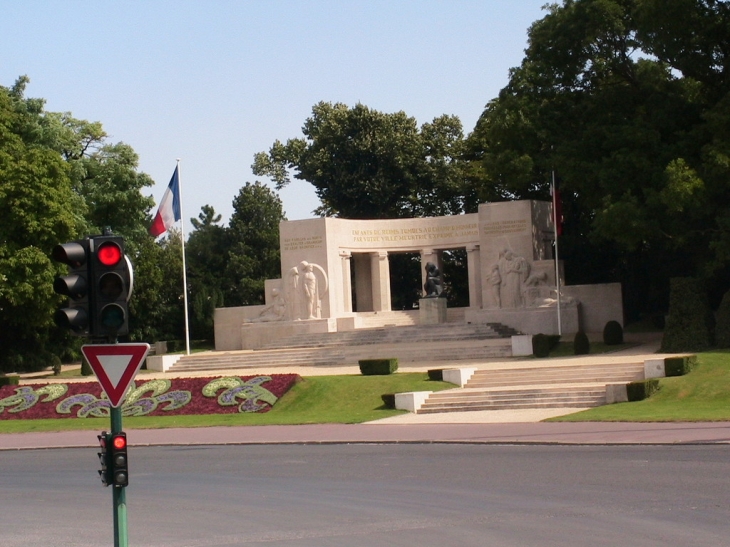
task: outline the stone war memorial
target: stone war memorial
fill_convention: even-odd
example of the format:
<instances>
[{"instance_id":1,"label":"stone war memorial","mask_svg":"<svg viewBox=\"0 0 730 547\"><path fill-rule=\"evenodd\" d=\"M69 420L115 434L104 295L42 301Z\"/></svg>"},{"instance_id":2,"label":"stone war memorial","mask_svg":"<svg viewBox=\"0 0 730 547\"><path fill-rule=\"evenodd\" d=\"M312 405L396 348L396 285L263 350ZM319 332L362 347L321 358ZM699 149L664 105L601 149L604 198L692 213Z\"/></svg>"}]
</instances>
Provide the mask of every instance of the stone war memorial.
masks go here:
<instances>
[{"instance_id":1,"label":"stone war memorial","mask_svg":"<svg viewBox=\"0 0 730 547\"><path fill-rule=\"evenodd\" d=\"M215 350L257 349L292 336L404 325L451 324L501 324L523 334L558 334L558 301L562 334L571 335L578 331L600 332L610 319L623 324L621 285L617 283L567 286L562 283L563 264L559 264L560 294L558 299L553 244L552 203L532 200L481 204L477 213L440 217L380 220L352 220L336 218L320 218L281 222L280 227L281 278L265 281L265 305L217 309L215 313ZM397 253L415 253L420 254L423 296L416 310L391 310L391 295L389 257ZM443 273L442 252L455 249L466 250L468 277L468 307L447 309L441 279Z\"/></svg>"}]
</instances>

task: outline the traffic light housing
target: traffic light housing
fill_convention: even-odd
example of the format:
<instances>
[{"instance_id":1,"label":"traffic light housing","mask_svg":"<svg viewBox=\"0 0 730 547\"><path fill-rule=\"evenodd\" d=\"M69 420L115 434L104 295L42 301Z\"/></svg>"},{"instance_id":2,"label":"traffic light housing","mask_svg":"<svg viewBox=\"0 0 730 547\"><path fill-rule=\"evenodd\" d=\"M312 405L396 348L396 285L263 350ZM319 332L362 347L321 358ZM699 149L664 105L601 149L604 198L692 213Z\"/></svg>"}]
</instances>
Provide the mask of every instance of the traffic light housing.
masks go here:
<instances>
[{"instance_id":1,"label":"traffic light housing","mask_svg":"<svg viewBox=\"0 0 730 547\"><path fill-rule=\"evenodd\" d=\"M100 452L97 453L99 458L101 468L98 472L103 486L108 486L112 483L111 474L110 455L111 435L104 431L99 435L97 436L100 447Z\"/></svg>"},{"instance_id":2,"label":"traffic light housing","mask_svg":"<svg viewBox=\"0 0 730 547\"><path fill-rule=\"evenodd\" d=\"M56 245L52 251L52 258L56 261L66 264L69 268L68 275L56 277L53 284L54 292L68 297L67 307L57 310L54 315L54 323L63 328L69 328L74 335L83 336L89 335L93 319L90 299L91 287L90 264L90 239L84 239Z\"/></svg>"},{"instance_id":3,"label":"traffic light housing","mask_svg":"<svg viewBox=\"0 0 730 547\"><path fill-rule=\"evenodd\" d=\"M127 442L126 432L119 432L110 434L109 450L111 455L109 459L111 471L110 472L110 483L116 487L128 487L129 481Z\"/></svg>"},{"instance_id":4,"label":"traffic light housing","mask_svg":"<svg viewBox=\"0 0 730 547\"><path fill-rule=\"evenodd\" d=\"M90 253L91 291L92 295L91 330L94 336L114 337L128 334L128 301L131 295L132 283L132 276L131 265L125 255L124 239L119 236L106 235L93 237L90 242Z\"/></svg>"}]
</instances>

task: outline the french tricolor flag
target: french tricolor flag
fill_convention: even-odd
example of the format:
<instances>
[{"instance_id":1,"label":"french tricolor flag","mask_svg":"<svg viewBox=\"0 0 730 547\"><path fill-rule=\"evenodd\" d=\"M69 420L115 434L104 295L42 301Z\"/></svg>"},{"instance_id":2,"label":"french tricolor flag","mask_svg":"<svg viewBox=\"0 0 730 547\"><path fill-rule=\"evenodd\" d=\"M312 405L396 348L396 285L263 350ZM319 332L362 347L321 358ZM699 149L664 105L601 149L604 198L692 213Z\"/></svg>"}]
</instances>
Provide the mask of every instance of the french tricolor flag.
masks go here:
<instances>
[{"instance_id":1,"label":"french tricolor flag","mask_svg":"<svg viewBox=\"0 0 730 547\"><path fill-rule=\"evenodd\" d=\"M157 237L172 228L175 223L181 219L181 211L179 181L179 166L176 166L174 173L160 203L157 213L149 230L149 232L153 237Z\"/></svg>"}]
</instances>

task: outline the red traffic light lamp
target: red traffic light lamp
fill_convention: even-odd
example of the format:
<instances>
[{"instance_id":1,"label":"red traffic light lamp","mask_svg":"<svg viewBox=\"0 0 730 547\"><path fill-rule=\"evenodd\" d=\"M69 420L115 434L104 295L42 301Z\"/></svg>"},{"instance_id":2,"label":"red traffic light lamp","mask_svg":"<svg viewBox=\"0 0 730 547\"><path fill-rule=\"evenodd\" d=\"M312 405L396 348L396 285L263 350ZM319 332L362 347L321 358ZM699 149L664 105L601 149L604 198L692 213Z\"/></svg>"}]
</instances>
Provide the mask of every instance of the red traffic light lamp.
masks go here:
<instances>
[{"instance_id":1,"label":"red traffic light lamp","mask_svg":"<svg viewBox=\"0 0 730 547\"><path fill-rule=\"evenodd\" d=\"M111 485L118 487L127 487L129 482L127 443L126 433L120 432L111 434L110 444L111 458L110 456L111 470Z\"/></svg>"},{"instance_id":2,"label":"red traffic light lamp","mask_svg":"<svg viewBox=\"0 0 730 547\"><path fill-rule=\"evenodd\" d=\"M92 290L93 321L92 328L95 336L106 336L112 338L128 333L128 301L131 295L132 276L131 265L124 254L124 239L119 236L104 235L91 238L91 249Z\"/></svg>"}]
</instances>

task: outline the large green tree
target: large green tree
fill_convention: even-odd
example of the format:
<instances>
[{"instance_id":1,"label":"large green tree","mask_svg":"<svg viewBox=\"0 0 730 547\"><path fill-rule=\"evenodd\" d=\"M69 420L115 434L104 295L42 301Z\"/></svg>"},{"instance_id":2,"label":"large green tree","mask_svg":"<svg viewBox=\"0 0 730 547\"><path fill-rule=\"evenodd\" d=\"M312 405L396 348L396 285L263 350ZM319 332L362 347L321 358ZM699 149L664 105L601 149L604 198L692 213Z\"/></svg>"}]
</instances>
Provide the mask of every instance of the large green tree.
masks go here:
<instances>
[{"instance_id":1,"label":"large green tree","mask_svg":"<svg viewBox=\"0 0 730 547\"><path fill-rule=\"evenodd\" d=\"M187 275L190 294L190 303L191 335L198 339L213 339L213 319L215 308L224 306L223 292L228 292L227 279L224 274L228 266L229 258L229 236L227 228L220 225L221 215L217 214L212 206L204 204L198 217L190 219L194 229L186 244L186 260L188 271Z\"/></svg>"},{"instance_id":2,"label":"large green tree","mask_svg":"<svg viewBox=\"0 0 730 547\"><path fill-rule=\"evenodd\" d=\"M0 370L20 370L36 368L42 364L49 364L50 351L57 350L50 335L52 314L59 300L52 290L52 279L60 270L58 266L51 263L49 256L52 248L60 239L73 238L78 234L79 218L73 213L78 202L74 197L68 166L59 155L39 141L37 118L42 111L43 102L24 99L25 80L21 79L10 89L0 87Z\"/></svg>"},{"instance_id":3,"label":"large green tree","mask_svg":"<svg viewBox=\"0 0 730 547\"><path fill-rule=\"evenodd\" d=\"M312 116L306 120L302 129L304 137L275 142L268 153L257 153L252 167L255 174L270 177L279 189L289 183L292 177L312 183L322 204L316 212L321 215L351 218L387 218L459 213L463 211L461 164L459 160L463 138L461 123L455 116L442 116L419 128L415 119L402 112L382 113L359 104L351 108L344 104L321 102L313 107Z\"/></svg>"},{"instance_id":4,"label":"large green tree","mask_svg":"<svg viewBox=\"0 0 730 547\"><path fill-rule=\"evenodd\" d=\"M571 281L624 280L629 302L645 304L658 285L665 305L669 276L701 274L718 280L727 272L730 187L727 182L728 156L725 53L730 33L727 3L714 1L682 0L668 3L651 0L569 0L549 6L547 15L529 29L529 44L522 64L511 71L509 83L487 106L467 144L469 192L483 200L546 198L553 169L561 184L567 226L562 255L572 263Z\"/></svg>"},{"instance_id":5,"label":"large green tree","mask_svg":"<svg viewBox=\"0 0 730 547\"><path fill-rule=\"evenodd\" d=\"M281 200L273 191L262 183L246 183L233 200L234 211L229 222L228 235L229 246L228 261L225 272L226 284L223 297L226 306L254 305L264 303L264 279L280 277L279 223L286 218L283 212Z\"/></svg>"}]
</instances>

